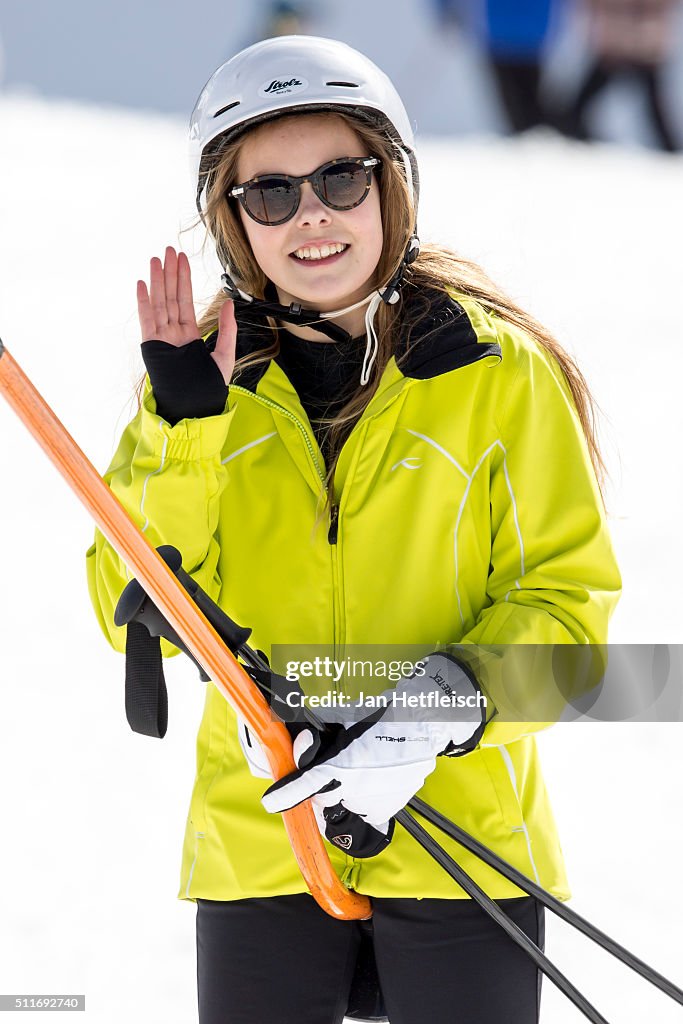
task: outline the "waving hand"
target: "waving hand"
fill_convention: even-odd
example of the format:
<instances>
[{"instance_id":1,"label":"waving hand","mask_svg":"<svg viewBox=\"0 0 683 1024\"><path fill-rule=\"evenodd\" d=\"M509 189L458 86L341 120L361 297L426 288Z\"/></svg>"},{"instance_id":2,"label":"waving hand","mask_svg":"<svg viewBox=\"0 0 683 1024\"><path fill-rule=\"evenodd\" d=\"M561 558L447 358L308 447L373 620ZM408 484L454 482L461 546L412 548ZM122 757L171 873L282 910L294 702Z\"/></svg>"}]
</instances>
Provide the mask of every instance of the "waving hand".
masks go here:
<instances>
[{"instance_id":1,"label":"waving hand","mask_svg":"<svg viewBox=\"0 0 683 1024\"><path fill-rule=\"evenodd\" d=\"M190 265L187 257L182 251L178 254L170 245L166 248L164 264L157 256L150 259L150 288L141 279L137 283L138 312L143 342L153 340L164 341L176 347L182 347L200 337L193 300ZM234 316L233 303L227 299L220 311L218 340L211 355L222 373L225 383L229 384L234 368L237 329Z\"/></svg>"}]
</instances>

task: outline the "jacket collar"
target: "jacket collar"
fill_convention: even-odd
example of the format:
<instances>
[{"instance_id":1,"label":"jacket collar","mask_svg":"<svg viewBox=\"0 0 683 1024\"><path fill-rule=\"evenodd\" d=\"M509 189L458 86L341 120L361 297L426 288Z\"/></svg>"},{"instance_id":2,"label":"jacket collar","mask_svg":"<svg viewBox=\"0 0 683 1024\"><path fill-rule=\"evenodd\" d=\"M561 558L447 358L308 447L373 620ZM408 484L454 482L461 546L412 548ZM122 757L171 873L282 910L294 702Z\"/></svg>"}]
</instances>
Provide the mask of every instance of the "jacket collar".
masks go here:
<instances>
[{"instance_id":1,"label":"jacket collar","mask_svg":"<svg viewBox=\"0 0 683 1024\"><path fill-rule=\"evenodd\" d=\"M493 321L479 304L455 293L433 293L425 303L424 313L410 334L401 334L394 354L386 366L378 389L364 413L372 414L370 408L381 393L384 400L399 387L403 379L428 380L488 357L500 360L502 355ZM268 373L268 396L281 403L290 404L292 389L285 374L273 359L241 370L236 377L234 383L255 394L260 393L259 384ZM270 342L269 329L259 316L241 311L237 319L238 329L236 351L237 360L267 346ZM214 332L205 340L210 350L215 346L218 332Z\"/></svg>"}]
</instances>

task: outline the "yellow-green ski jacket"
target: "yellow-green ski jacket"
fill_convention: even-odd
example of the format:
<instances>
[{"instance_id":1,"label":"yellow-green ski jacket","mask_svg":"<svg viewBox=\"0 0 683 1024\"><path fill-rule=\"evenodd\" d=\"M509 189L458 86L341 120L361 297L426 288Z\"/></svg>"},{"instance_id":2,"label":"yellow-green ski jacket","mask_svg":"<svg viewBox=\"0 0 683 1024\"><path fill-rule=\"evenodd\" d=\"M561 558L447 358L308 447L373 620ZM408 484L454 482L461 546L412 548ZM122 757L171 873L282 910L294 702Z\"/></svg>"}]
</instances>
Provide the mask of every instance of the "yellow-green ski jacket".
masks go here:
<instances>
[{"instance_id":1,"label":"yellow-green ski jacket","mask_svg":"<svg viewBox=\"0 0 683 1024\"><path fill-rule=\"evenodd\" d=\"M439 328L409 352L391 357L375 393L341 450L332 501L337 529L313 528L324 478L323 460L308 418L290 381L275 360L247 371L232 385L223 414L170 424L159 416L148 379L142 407L124 432L105 480L152 543L177 546L185 568L234 620L253 629L249 644L270 656L272 644L418 644L429 650L443 644L603 644L621 583L587 446L566 381L554 360L525 333L464 296L456 295ZM225 900L305 892L280 816L267 814L259 800L269 781L251 777L239 745L234 712L210 682L197 741L197 769L183 849L180 897ZM476 751L457 758L440 757L419 795L562 900L569 897L561 851L532 733L542 725L504 720L491 720ZM326 844L332 862L347 886L371 896L463 898L464 892L399 828L390 846L376 858L359 861ZM113 624L113 611L130 574L98 530L86 557L90 594L102 629L115 650L125 651L125 630ZM494 899L521 895L519 890L442 835L445 847ZM501 697L491 679L485 689L495 705ZM178 652L163 640L164 655Z\"/></svg>"}]
</instances>

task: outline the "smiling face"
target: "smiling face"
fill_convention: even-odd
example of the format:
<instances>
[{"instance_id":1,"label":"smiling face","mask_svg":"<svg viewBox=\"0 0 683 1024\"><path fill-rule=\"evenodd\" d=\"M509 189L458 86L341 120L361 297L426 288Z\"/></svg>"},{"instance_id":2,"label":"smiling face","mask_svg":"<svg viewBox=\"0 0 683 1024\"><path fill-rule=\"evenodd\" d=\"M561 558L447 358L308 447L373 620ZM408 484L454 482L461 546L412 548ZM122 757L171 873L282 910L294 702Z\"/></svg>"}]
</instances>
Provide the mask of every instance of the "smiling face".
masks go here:
<instances>
[{"instance_id":1,"label":"smiling face","mask_svg":"<svg viewBox=\"0 0 683 1024\"><path fill-rule=\"evenodd\" d=\"M289 221L275 226L265 226L254 221L240 206L239 214L254 257L265 274L275 285L281 302L288 304L297 300L307 307L327 312L350 305L368 296L372 289L372 279L382 251L383 237L378 185L374 177L365 201L353 209L345 211L332 210L317 197L309 181L302 185L299 209ZM288 117L263 125L249 133L240 147L237 169L238 181L243 182L262 174L277 172L298 176L309 174L325 163L341 157L371 156L356 133L335 115L315 114ZM351 329L363 321L364 309L360 309L352 319ZM325 257L325 245L332 254Z\"/></svg>"}]
</instances>

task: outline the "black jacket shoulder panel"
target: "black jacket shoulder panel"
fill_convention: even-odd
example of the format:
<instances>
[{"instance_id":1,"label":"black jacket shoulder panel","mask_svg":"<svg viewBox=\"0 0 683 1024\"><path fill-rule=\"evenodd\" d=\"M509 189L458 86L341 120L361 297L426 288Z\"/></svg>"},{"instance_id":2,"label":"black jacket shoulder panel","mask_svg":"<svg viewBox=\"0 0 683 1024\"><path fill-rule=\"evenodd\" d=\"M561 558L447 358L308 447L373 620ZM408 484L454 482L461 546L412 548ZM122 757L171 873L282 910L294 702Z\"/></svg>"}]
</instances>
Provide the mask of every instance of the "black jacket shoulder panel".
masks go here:
<instances>
[{"instance_id":1,"label":"black jacket shoulder panel","mask_svg":"<svg viewBox=\"0 0 683 1024\"><path fill-rule=\"evenodd\" d=\"M429 379L477 361L487 356L502 356L500 345L496 341L479 342L477 334L464 307L451 297L444 295L434 301L407 338L402 338L396 357L397 366L406 377L417 379Z\"/></svg>"}]
</instances>

